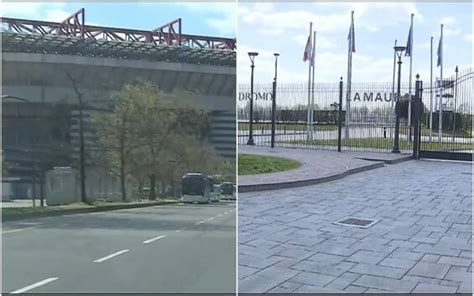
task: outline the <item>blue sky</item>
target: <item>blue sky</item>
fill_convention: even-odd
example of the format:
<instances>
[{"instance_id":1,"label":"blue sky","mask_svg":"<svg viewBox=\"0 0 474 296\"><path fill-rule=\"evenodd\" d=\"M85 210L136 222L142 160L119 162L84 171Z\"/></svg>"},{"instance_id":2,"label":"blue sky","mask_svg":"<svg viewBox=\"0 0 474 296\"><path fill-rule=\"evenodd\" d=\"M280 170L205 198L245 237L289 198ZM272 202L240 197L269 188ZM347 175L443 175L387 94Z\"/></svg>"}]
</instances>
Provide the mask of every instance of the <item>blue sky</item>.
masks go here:
<instances>
[{"instance_id":1,"label":"blue sky","mask_svg":"<svg viewBox=\"0 0 474 296\"><path fill-rule=\"evenodd\" d=\"M26 3L3 2L2 7L2 15L8 17L24 18L59 22L81 8L85 8L86 14L86 24L116 27L150 30L165 24L177 18L182 17L183 33L192 34L236 38L236 3L230 3L160 3L145 2L139 3L42 3L38 2Z\"/></svg>"},{"instance_id":2,"label":"blue sky","mask_svg":"<svg viewBox=\"0 0 474 296\"><path fill-rule=\"evenodd\" d=\"M393 46L396 38L399 45L406 45L410 23L410 14L414 13L413 78L418 72L425 81L429 81L430 65L430 37L433 36L434 68L434 77L439 76L439 68L436 68L436 53L440 31L440 23L444 22L444 77L453 74L456 65L465 68L472 65L472 3L376 3L240 3L238 7L238 73L239 83L246 83L249 78L250 64L247 51L257 51L261 54L256 57L255 80L259 82L271 82L273 75L274 52L279 52L279 82L306 82L308 75L308 64L302 61L304 48L309 32L309 22L313 21L313 29L317 30L316 45L316 81L335 82L342 76L346 81L347 65L347 37L350 24L351 10L354 10L356 51L353 55L353 81L391 81L393 68ZM408 80L409 57L403 57L402 80Z\"/></svg>"}]
</instances>

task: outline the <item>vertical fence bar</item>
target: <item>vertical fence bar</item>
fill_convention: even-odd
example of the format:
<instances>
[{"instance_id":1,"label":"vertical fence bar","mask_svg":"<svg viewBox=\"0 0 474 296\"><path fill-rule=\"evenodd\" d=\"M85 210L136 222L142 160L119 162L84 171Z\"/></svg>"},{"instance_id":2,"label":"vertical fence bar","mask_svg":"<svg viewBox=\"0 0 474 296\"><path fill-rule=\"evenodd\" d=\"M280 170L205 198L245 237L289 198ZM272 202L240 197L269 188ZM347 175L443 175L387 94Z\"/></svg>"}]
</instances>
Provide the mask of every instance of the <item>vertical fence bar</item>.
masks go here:
<instances>
[{"instance_id":1,"label":"vertical fence bar","mask_svg":"<svg viewBox=\"0 0 474 296\"><path fill-rule=\"evenodd\" d=\"M338 152L341 152L342 132L342 112L343 92L343 82L342 77L340 77L339 88L339 94L338 113Z\"/></svg>"}]
</instances>

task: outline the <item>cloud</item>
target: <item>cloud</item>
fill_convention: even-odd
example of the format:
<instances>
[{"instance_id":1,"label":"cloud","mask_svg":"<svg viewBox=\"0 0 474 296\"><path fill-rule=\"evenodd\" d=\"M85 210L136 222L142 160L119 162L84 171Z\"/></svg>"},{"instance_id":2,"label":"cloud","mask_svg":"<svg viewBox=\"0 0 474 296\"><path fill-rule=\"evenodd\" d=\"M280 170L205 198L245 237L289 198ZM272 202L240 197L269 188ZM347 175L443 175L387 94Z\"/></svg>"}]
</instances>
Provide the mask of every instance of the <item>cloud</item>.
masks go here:
<instances>
[{"instance_id":1,"label":"cloud","mask_svg":"<svg viewBox=\"0 0 474 296\"><path fill-rule=\"evenodd\" d=\"M296 32L300 32L308 27L309 22L313 22L315 29L320 32L330 32L347 31L350 25L350 14L351 10L355 11L354 17L356 29L361 28L370 32L376 32L390 26L397 26L405 24L409 25L411 12L415 14L415 19L419 22L423 22L423 16L414 3L339 3L335 4L321 3L317 3L312 5L309 10L306 3L304 6L297 6L290 4L280 4L277 10L276 5L264 3L266 4L240 4L238 10L239 22L250 25L254 25L258 34L263 35L269 35L276 36Z\"/></svg>"},{"instance_id":2,"label":"cloud","mask_svg":"<svg viewBox=\"0 0 474 296\"><path fill-rule=\"evenodd\" d=\"M71 13L63 10L61 9L53 9L45 11L45 20L48 21L57 22L61 22L63 21L71 15Z\"/></svg>"},{"instance_id":3,"label":"cloud","mask_svg":"<svg viewBox=\"0 0 474 296\"><path fill-rule=\"evenodd\" d=\"M235 36L236 35L237 19L236 20L237 5L234 3L178 3L176 4L187 10L195 12L201 15L208 26L216 30L219 34Z\"/></svg>"},{"instance_id":4,"label":"cloud","mask_svg":"<svg viewBox=\"0 0 474 296\"><path fill-rule=\"evenodd\" d=\"M23 2L5 2L1 4L2 10L2 16L6 17L21 18L27 18L44 19L48 14L53 17L54 15L58 16L61 8L65 6L65 3L47 3L33 2L29 3Z\"/></svg>"},{"instance_id":5,"label":"cloud","mask_svg":"<svg viewBox=\"0 0 474 296\"><path fill-rule=\"evenodd\" d=\"M235 37L236 31L236 25L235 20L233 23L231 20L220 18L207 18L209 19L205 19L205 21L208 25L209 26L215 29L219 34L226 35L234 35Z\"/></svg>"},{"instance_id":6,"label":"cloud","mask_svg":"<svg viewBox=\"0 0 474 296\"><path fill-rule=\"evenodd\" d=\"M464 40L471 41L471 42L474 41L473 34L465 34L464 36Z\"/></svg>"},{"instance_id":7,"label":"cloud","mask_svg":"<svg viewBox=\"0 0 474 296\"><path fill-rule=\"evenodd\" d=\"M456 23L456 19L453 17L444 17L441 19L441 23L445 25L451 25Z\"/></svg>"}]
</instances>

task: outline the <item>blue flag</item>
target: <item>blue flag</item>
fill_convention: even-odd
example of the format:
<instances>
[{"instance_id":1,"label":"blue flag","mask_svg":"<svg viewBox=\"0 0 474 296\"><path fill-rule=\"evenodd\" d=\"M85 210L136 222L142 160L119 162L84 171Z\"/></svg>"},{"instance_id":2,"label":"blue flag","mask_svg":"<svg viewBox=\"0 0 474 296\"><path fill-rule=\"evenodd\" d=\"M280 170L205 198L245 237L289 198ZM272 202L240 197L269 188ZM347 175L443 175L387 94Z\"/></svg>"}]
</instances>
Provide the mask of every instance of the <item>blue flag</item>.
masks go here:
<instances>
[{"instance_id":1,"label":"blue flag","mask_svg":"<svg viewBox=\"0 0 474 296\"><path fill-rule=\"evenodd\" d=\"M437 57L438 55L437 63L437 67L440 66L441 66L442 62L442 58L443 54L442 49L442 45L443 39L442 41L442 36L440 36L440 38L437 51Z\"/></svg>"},{"instance_id":2,"label":"blue flag","mask_svg":"<svg viewBox=\"0 0 474 296\"><path fill-rule=\"evenodd\" d=\"M405 56L411 56L413 43L413 38L412 34L413 30L413 24L411 24L409 31L409 33L406 47Z\"/></svg>"},{"instance_id":3,"label":"blue flag","mask_svg":"<svg viewBox=\"0 0 474 296\"><path fill-rule=\"evenodd\" d=\"M355 52L355 39L354 26L354 22L352 17L352 21L348 36L349 50L349 51L354 52Z\"/></svg>"}]
</instances>

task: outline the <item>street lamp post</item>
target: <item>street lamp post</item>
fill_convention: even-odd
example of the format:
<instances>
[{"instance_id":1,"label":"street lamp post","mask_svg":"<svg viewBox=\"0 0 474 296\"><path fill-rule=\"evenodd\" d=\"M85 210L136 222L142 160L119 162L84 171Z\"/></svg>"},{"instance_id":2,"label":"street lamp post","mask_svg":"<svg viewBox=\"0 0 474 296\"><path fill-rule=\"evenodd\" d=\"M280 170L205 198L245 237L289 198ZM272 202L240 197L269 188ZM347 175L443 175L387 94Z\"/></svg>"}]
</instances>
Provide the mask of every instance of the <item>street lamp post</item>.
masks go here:
<instances>
[{"instance_id":1,"label":"street lamp post","mask_svg":"<svg viewBox=\"0 0 474 296\"><path fill-rule=\"evenodd\" d=\"M279 54L280 53L274 53L275 59L275 74L273 84L272 106L272 116L271 123L272 121L271 140L271 148L274 148L275 144L275 140L276 118L276 95L277 75L277 62Z\"/></svg>"},{"instance_id":2,"label":"street lamp post","mask_svg":"<svg viewBox=\"0 0 474 296\"><path fill-rule=\"evenodd\" d=\"M398 57L398 73L397 92L397 96L395 108L396 117L395 128L394 147L393 145L392 153L400 153L399 144L399 140L400 118L400 105L401 89L400 91L401 85L401 67L402 63L401 58L403 51L407 48L404 46L395 46L394 48L395 52Z\"/></svg>"},{"instance_id":3,"label":"street lamp post","mask_svg":"<svg viewBox=\"0 0 474 296\"><path fill-rule=\"evenodd\" d=\"M250 108L249 129L249 136L248 140L247 145L255 145L253 137L253 98L254 94L253 90L254 70L255 64L254 66L254 61L255 57L259 54L256 52L248 52L249 57L251 61L251 77L250 98Z\"/></svg>"}]
</instances>

